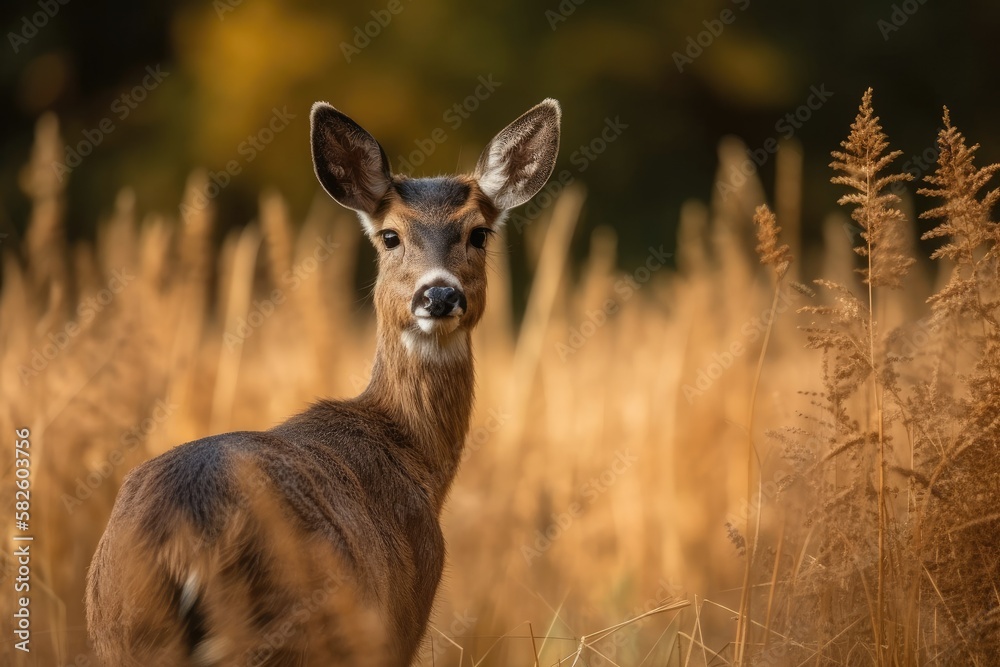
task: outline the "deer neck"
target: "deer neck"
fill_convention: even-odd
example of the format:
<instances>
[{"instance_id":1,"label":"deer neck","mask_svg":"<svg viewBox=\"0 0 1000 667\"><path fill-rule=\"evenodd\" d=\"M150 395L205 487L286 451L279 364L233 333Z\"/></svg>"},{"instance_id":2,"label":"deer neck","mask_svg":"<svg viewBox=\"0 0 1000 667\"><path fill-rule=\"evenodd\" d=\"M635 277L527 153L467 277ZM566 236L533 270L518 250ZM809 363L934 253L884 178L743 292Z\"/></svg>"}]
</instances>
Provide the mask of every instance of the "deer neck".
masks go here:
<instances>
[{"instance_id":1,"label":"deer neck","mask_svg":"<svg viewBox=\"0 0 1000 667\"><path fill-rule=\"evenodd\" d=\"M429 477L434 487L430 490L439 509L457 471L469 426L474 396L474 372L469 332L464 329L457 330L446 336L436 337L407 332L402 335L386 332L380 322L371 381L361 398L389 415L410 434L428 468Z\"/></svg>"}]
</instances>

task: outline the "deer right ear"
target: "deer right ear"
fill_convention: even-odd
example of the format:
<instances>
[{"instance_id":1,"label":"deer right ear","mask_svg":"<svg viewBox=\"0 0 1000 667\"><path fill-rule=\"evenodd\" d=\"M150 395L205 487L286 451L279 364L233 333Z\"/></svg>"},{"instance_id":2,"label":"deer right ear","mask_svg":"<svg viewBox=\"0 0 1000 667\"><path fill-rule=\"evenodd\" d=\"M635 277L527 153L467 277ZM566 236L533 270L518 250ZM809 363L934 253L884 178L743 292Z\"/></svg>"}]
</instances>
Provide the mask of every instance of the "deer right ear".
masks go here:
<instances>
[{"instance_id":1,"label":"deer right ear","mask_svg":"<svg viewBox=\"0 0 1000 667\"><path fill-rule=\"evenodd\" d=\"M311 113L311 147L314 170L319 181L328 194L341 205L359 212L367 227L371 226L367 218L373 214L392 182L389 163L384 151L374 137L347 116L325 102L318 102L313 105Z\"/></svg>"},{"instance_id":2,"label":"deer right ear","mask_svg":"<svg viewBox=\"0 0 1000 667\"><path fill-rule=\"evenodd\" d=\"M553 171L559 148L561 109L557 101L549 98L529 110L499 133L490 143L480 156L474 175L481 189L502 210L510 209L527 201L543 187Z\"/></svg>"}]
</instances>

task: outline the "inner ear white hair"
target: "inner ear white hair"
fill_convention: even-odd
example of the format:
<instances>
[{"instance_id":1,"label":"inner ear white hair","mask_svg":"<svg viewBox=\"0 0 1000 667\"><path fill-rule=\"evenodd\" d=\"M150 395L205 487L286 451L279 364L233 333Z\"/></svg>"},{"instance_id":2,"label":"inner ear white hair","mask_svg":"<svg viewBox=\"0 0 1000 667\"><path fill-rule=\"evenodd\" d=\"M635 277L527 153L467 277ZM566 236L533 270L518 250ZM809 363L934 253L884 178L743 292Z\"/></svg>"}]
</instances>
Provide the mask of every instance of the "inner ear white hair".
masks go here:
<instances>
[{"instance_id":1,"label":"inner ear white hair","mask_svg":"<svg viewBox=\"0 0 1000 667\"><path fill-rule=\"evenodd\" d=\"M495 136L480 156L474 175L481 189L502 212L526 202L542 188L553 172L559 148L561 110L558 101L549 98L530 109Z\"/></svg>"},{"instance_id":2,"label":"inner ear white hair","mask_svg":"<svg viewBox=\"0 0 1000 667\"><path fill-rule=\"evenodd\" d=\"M318 102L312 106L310 118L311 143L314 170L319 181L328 194L340 204L357 212L368 234L372 234L375 229L370 218L392 184L391 169L384 150L374 137L346 115L324 102Z\"/></svg>"}]
</instances>

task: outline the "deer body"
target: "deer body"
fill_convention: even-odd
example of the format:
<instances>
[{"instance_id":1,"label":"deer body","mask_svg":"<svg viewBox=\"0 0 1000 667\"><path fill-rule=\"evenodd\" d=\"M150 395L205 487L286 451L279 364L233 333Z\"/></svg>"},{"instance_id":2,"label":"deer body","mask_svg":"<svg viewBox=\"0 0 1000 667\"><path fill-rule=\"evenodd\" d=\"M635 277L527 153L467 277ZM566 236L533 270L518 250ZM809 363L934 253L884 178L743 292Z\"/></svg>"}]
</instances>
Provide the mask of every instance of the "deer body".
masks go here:
<instances>
[{"instance_id":1,"label":"deer body","mask_svg":"<svg viewBox=\"0 0 1000 667\"><path fill-rule=\"evenodd\" d=\"M534 196L551 174L558 148L559 107L547 99L502 131L485 150L472 176L414 179L392 175L385 154L373 137L333 107L319 102L312 110L312 158L321 184L336 201L357 211L378 252L379 276L376 283L377 345L370 386L358 397L343 401L322 401L268 431L221 434L183 445L137 467L125 480L89 571L87 593L88 627L97 654L109 665L409 665L424 634L446 557L439 516L459 464L473 405L474 379L470 333L481 318L485 301L485 245L507 210Z\"/></svg>"}]
</instances>

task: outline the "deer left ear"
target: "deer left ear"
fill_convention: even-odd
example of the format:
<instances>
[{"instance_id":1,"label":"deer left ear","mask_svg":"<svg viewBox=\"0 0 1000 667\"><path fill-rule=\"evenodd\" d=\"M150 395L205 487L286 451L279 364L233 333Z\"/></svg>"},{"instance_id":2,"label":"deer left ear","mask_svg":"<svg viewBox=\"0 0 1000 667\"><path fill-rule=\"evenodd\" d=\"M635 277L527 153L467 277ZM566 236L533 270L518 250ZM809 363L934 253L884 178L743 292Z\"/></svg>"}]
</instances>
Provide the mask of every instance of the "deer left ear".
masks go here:
<instances>
[{"instance_id":1,"label":"deer left ear","mask_svg":"<svg viewBox=\"0 0 1000 667\"><path fill-rule=\"evenodd\" d=\"M499 133L490 143L480 156L474 175L482 191L503 211L525 203L540 190L553 172L559 148L561 111L558 101L549 98L529 110Z\"/></svg>"}]
</instances>

